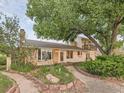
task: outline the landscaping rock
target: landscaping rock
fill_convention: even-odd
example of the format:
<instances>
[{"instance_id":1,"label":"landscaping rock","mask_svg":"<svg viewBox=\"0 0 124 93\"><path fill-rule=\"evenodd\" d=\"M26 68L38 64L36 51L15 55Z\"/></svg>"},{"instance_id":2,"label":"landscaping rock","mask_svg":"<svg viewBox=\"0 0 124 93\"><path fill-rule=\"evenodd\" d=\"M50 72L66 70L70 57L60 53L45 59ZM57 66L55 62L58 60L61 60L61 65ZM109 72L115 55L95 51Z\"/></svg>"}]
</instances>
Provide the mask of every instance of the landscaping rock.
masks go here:
<instances>
[{"instance_id":1,"label":"landscaping rock","mask_svg":"<svg viewBox=\"0 0 124 93\"><path fill-rule=\"evenodd\" d=\"M57 83L61 80L51 74L47 74L49 75L46 75L46 78L52 83Z\"/></svg>"}]
</instances>

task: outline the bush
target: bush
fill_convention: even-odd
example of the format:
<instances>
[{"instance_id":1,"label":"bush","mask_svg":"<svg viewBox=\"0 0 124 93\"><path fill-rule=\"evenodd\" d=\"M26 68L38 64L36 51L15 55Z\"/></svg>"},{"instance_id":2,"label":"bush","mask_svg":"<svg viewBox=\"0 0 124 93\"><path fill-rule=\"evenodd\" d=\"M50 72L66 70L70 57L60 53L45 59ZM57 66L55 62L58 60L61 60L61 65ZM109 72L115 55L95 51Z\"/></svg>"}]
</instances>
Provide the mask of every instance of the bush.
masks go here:
<instances>
[{"instance_id":1,"label":"bush","mask_svg":"<svg viewBox=\"0 0 124 93\"><path fill-rule=\"evenodd\" d=\"M124 57L122 56L109 56L103 55L105 56L97 56L97 60L104 61L108 60L114 62L124 62Z\"/></svg>"},{"instance_id":2,"label":"bush","mask_svg":"<svg viewBox=\"0 0 124 93\"><path fill-rule=\"evenodd\" d=\"M102 76L106 77L110 76L108 77L115 77L119 78L123 77L124 79L124 58L119 56L108 56L104 57L106 56L102 56L100 57L96 57L98 58L94 61L86 62L87 63L82 63L77 66L81 67L79 68L82 69L88 72L93 74Z\"/></svg>"},{"instance_id":3,"label":"bush","mask_svg":"<svg viewBox=\"0 0 124 93\"><path fill-rule=\"evenodd\" d=\"M6 65L6 57L4 56L0 56L0 65Z\"/></svg>"},{"instance_id":4,"label":"bush","mask_svg":"<svg viewBox=\"0 0 124 93\"><path fill-rule=\"evenodd\" d=\"M28 72L32 71L35 67L35 66L29 63L26 63L26 64L22 62L14 62L13 64L12 62L11 68L14 70L21 72Z\"/></svg>"}]
</instances>

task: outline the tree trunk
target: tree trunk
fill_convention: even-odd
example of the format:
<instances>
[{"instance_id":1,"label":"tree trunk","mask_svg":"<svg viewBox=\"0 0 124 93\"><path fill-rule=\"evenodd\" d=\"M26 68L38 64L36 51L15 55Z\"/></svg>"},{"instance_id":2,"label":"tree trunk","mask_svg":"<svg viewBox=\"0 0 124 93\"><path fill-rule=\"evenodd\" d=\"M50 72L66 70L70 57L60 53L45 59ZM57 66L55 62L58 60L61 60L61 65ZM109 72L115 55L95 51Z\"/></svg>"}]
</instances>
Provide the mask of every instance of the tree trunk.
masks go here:
<instances>
[{"instance_id":1,"label":"tree trunk","mask_svg":"<svg viewBox=\"0 0 124 93\"><path fill-rule=\"evenodd\" d=\"M111 55L113 50L115 41L116 41L119 30L118 29L120 24L123 19L122 17L118 16L115 20L115 21L112 28L112 34L110 47L107 52L107 55Z\"/></svg>"}]
</instances>

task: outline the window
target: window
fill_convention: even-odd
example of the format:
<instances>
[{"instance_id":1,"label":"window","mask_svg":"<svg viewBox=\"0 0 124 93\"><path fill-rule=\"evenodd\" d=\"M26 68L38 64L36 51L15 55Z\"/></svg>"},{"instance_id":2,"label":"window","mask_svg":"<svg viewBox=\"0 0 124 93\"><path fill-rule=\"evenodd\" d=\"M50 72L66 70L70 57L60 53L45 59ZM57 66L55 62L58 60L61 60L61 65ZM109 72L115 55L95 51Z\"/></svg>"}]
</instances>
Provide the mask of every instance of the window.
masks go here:
<instances>
[{"instance_id":1,"label":"window","mask_svg":"<svg viewBox=\"0 0 124 93\"><path fill-rule=\"evenodd\" d=\"M80 55L80 51L78 51L77 54Z\"/></svg>"},{"instance_id":2,"label":"window","mask_svg":"<svg viewBox=\"0 0 124 93\"><path fill-rule=\"evenodd\" d=\"M52 58L52 52L49 50L42 49L44 50L38 49L38 60L45 60L45 61L53 59Z\"/></svg>"},{"instance_id":3,"label":"window","mask_svg":"<svg viewBox=\"0 0 124 93\"><path fill-rule=\"evenodd\" d=\"M52 56L52 53L48 51L42 51L42 60L48 61L46 60L51 60Z\"/></svg>"},{"instance_id":4,"label":"window","mask_svg":"<svg viewBox=\"0 0 124 93\"><path fill-rule=\"evenodd\" d=\"M41 60L41 49L38 49L38 60Z\"/></svg>"},{"instance_id":5,"label":"window","mask_svg":"<svg viewBox=\"0 0 124 93\"><path fill-rule=\"evenodd\" d=\"M83 52L79 51L77 53L78 57L80 55L82 55L82 53Z\"/></svg>"},{"instance_id":6,"label":"window","mask_svg":"<svg viewBox=\"0 0 124 93\"><path fill-rule=\"evenodd\" d=\"M72 58L73 58L73 51L67 51L67 59Z\"/></svg>"}]
</instances>

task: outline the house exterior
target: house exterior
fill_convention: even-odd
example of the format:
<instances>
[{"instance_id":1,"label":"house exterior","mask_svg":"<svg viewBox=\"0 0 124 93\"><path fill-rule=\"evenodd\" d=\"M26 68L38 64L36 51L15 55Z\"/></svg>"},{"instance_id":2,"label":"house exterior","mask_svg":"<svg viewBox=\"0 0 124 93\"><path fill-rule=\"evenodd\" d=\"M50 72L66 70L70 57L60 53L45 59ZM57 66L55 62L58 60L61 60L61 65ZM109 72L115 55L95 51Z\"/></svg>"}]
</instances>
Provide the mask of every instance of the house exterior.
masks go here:
<instances>
[{"instance_id":1,"label":"house exterior","mask_svg":"<svg viewBox=\"0 0 124 93\"><path fill-rule=\"evenodd\" d=\"M83 40L85 39L79 38L81 39L77 40L81 42L72 42L69 44L63 44L48 42L41 41L35 40L21 39L24 41L20 42L24 47L32 49L32 51L30 55L31 56L26 57L26 61L29 62L30 62L36 65L49 65L61 63L67 63L84 62L88 59L90 59L95 60L96 56L96 50L88 39ZM23 32L22 30L23 34L25 34L24 31ZM85 47L88 46L88 48ZM84 42L85 40L85 44Z\"/></svg>"}]
</instances>

